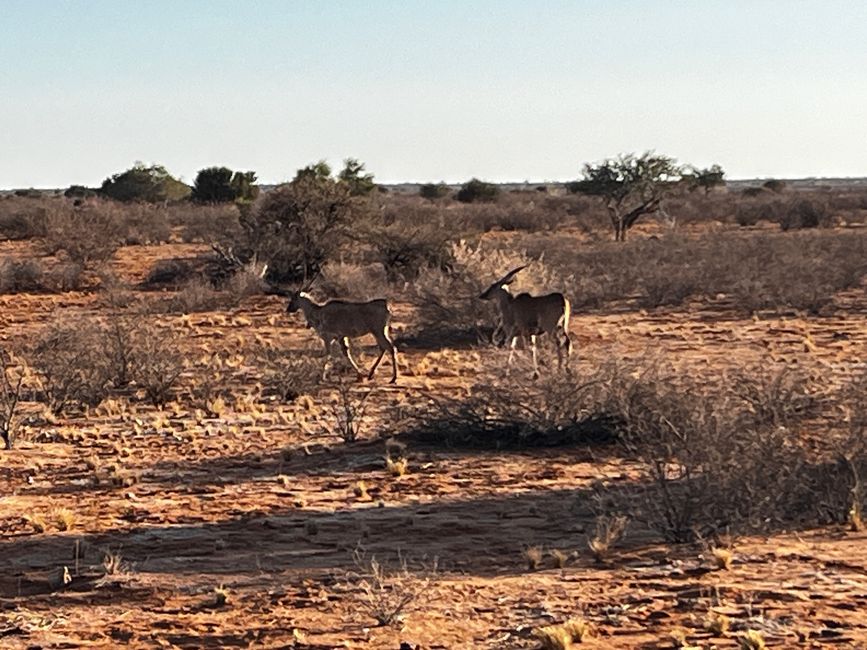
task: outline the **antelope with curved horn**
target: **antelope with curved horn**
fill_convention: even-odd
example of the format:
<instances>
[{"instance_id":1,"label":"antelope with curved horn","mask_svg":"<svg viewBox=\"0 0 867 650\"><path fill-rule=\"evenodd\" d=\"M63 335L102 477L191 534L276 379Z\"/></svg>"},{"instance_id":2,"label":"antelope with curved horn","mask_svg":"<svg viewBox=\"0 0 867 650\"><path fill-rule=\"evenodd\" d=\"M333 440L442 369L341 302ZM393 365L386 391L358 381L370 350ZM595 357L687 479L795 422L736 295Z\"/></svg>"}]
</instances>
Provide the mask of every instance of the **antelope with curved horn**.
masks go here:
<instances>
[{"instance_id":1,"label":"antelope with curved horn","mask_svg":"<svg viewBox=\"0 0 867 650\"><path fill-rule=\"evenodd\" d=\"M341 350L355 370L359 377L363 376L362 371L352 356L349 346L349 338L359 337L369 333L373 335L380 350L380 354L367 375L368 380L373 379L374 373L386 352L390 353L392 368L392 375L390 383L395 383L397 378L397 351L390 335L390 327L391 313L385 299L377 299L365 302L353 302L341 300L330 300L324 303L317 303L303 290L292 294L286 309L287 313L302 311L309 326L313 328L323 341L325 346L326 366L323 370L323 379L327 370L327 358L331 353L332 344L335 340L339 343Z\"/></svg>"},{"instance_id":2,"label":"antelope with curved horn","mask_svg":"<svg viewBox=\"0 0 867 650\"><path fill-rule=\"evenodd\" d=\"M571 353L572 345L568 330L571 308L569 301L561 292L538 296L533 296L527 293L512 295L508 287L514 280L517 274L527 266L523 265L514 269L488 287L479 297L483 300L495 300L500 313L500 320L495 331L502 330L507 342L511 341L507 368L511 365L519 336L525 340L529 337L532 351L534 375L538 375L537 354L536 344L538 335L548 333L554 338L558 357L558 366L562 366L564 361L563 348L567 359Z\"/></svg>"}]
</instances>

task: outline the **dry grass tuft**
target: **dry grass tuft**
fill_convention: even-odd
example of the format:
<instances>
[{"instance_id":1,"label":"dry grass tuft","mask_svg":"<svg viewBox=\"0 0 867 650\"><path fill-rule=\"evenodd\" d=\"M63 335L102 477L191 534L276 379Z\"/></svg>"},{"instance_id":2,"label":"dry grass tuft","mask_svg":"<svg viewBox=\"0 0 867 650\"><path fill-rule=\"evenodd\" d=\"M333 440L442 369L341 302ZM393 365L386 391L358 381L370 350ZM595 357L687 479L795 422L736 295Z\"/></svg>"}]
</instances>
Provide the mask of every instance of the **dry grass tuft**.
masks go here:
<instances>
[{"instance_id":1,"label":"dry grass tuft","mask_svg":"<svg viewBox=\"0 0 867 650\"><path fill-rule=\"evenodd\" d=\"M538 569L541 565L544 557L544 550L539 546L530 546L523 551L523 556L527 563L529 570L534 571Z\"/></svg>"},{"instance_id":2,"label":"dry grass tuft","mask_svg":"<svg viewBox=\"0 0 867 650\"><path fill-rule=\"evenodd\" d=\"M590 624L583 619L577 618L573 618L562 624L542 627L535 630L535 634L539 639L542 645L543 650L567 650L572 647L574 643L580 643L592 634L592 628Z\"/></svg>"},{"instance_id":3,"label":"dry grass tuft","mask_svg":"<svg viewBox=\"0 0 867 650\"><path fill-rule=\"evenodd\" d=\"M731 625L731 621L728 616L722 614L710 613L705 621L704 626L706 630L716 636L721 636L728 632Z\"/></svg>"},{"instance_id":4,"label":"dry grass tuft","mask_svg":"<svg viewBox=\"0 0 867 650\"><path fill-rule=\"evenodd\" d=\"M44 517L37 513L25 515L25 519L37 534L45 532L47 527L47 523Z\"/></svg>"},{"instance_id":5,"label":"dry grass tuft","mask_svg":"<svg viewBox=\"0 0 867 650\"><path fill-rule=\"evenodd\" d=\"M51 513L51 517L58 530L63 531L69 531L74 527L76 520L75 513L66 508L55 508Z\"/></svg>"},{"instance_id":6,"label":"dry grass tuft","mask_svg":"<svg viewBox=\"0 0 867 650\"><path fill-rule=\"evenodd\" d=\"M569 558L569 554L565 552L558 549L552 549L549 553L552 558L554 559L555 563L558 568L565 568L568 562Z\"/></svg>"},{"instance_id":7,"label":"dry grass tuft","mask_svg":"<svg viewBox=\"0 0 867 650\"><path fill-rule=\"evenodd\" d=\"M370 496L367 489L366 483L362 479L354 486L353 491L354 495L361 500L365 501L370 500Z\"/></svg>"},{"instance_id":8,"label":"dry grass tuft","mask_svg":"<svg viewBox=\"0 0 867 650\"><path fill-rule=\"evenodd\" d=\"M712 547L711 552L717 569L722 570L730 570L732 565L733 557L733 553L730 548Z\"/></svg>"},{"instance_id":9,"label":"dry grass tuft","mask_svg":"<svg viewBox=\"0 0 867 650\"><path fill-rule=\"evenodd\" d=\"M760 632L753 630L748 630L737 639L739 650L764 650L766 647L766 643Z\"/></svg>"},{"instance_id":10,"label":"dry grass tuft","mask_svg":"<svg viewBox=\"0 0 867 650\"><path fill-rule=\"evenodd\" d=\"M625 532L628 520L625 516L608 516L604 515L597 518L596 525L596 531L594 537L589 541L588 545L594 558L597 563L603 563L608 559L611 550L622 538Z\"/></svg>"},{"instance_id":11,"label":"dry grass tuft","mask_svg":"<svg viewBox=\"0 0 867 650\"><path fill-rule=\"evenodd\" d=\"M213 603L215 607L220 608L225 606L229 604L230 596L230 591L222 584L215 588L213 596L214 598Z\"/></svg>"},{"instance_id":12,"label":"dry grass tuft","mask_svg":"<svg viewBox=\"0 0 867 650\"><path fill-rule=\"evenodd\" d=\"M398 478L408 474L408 459L404 458L400 458L394 459L387 455L385 458L386 469L392 476Z\"/></svg>"}]
</instances>

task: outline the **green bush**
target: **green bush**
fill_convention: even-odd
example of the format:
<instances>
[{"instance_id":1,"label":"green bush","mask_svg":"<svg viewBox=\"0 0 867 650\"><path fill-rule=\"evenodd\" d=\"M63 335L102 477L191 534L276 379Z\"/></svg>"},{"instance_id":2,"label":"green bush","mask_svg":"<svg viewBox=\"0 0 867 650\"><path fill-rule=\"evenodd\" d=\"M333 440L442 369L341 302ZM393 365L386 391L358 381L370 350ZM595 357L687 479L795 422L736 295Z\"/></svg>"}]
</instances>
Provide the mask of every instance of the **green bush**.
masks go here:
<instances>
[{"instance_id":1,"label":"green bush","mask_svg":"<svg viewBox=\"0 0 867 650\"><path fill-rule=\"evenodd\" d=\"M494 184L485 182L475 178L473 178L462 186L455 196L457 200L465 203L480 202L490 202L496 200L499 195L500 191L498 186Z\"/></svg>"},{"instance_id":2,"label":"green bush","mask_svg":"<svg viewBox=\"0 0 867 650\"><path fill-rule=\"evenodd\" d=\"M441 182L436 184L430 183L422 185L419 189L419 194L422 198L430 200L437 200L446 197L450 192L450 188L443 182Z\"/></svg>"},{"instance_id":3,"label":"green bush","mask_svg":"<svg viewBox=\"0 0 867 650\"><path fill-rule=\"evenodd\" d=\"M145 166L141 163L136 163L133 167L125 171L114 175L104 181L99 191L102 196L124 202L132 202L136 201L149 202L178 201L185 199L191 194L191 188L170 175L164 167L157 165Z\"/></svg>"}]
</instances>

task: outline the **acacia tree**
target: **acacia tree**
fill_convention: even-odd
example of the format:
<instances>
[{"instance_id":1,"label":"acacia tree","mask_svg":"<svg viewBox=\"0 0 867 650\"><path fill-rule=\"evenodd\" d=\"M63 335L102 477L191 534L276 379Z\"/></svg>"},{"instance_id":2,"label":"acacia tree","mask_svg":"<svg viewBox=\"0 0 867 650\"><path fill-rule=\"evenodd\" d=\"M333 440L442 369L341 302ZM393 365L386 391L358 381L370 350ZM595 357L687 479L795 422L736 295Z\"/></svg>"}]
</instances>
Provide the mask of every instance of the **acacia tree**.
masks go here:
<instances>
[{"instance_id":1,"label":"acacia tree","mask_svg":"<svg viewBox=\"0 0 867 650\"><path fill-rule=\"evenodd\" d=\"M210 167L199 171L195 180L191 198L195 201L202 203L217 203L237 201L250 201L255 198L259 188L255 185L256 175L253 171L244 172L238 171L234 172L230 169L225 167Z\"/></svg>"},{"instance_id":2,"label":"acacia tree","mask_svg":"<svg viewBox=\"0 0 867 650\"><path fill-rule=\"evenodd\" d=\"M693 167L688 171L684 171L684 179L689 183L689 187L691 191L699 189L703 189L706 196L715 187L725 185L724 175L724 171L717 163L710 167L703 169Z\"/></svg>"},{"instance_id":3,"label":"acacia tree","mask_svg":"<svg viewBox=\"0 0 867 650\"><path fill-rule=\"evenodd\" d=\"M338 179L348 185L353 196L360 196L370 194L376 187L373 174L365 173L365 164L354 158L348 158L344 160L344 167L338 175Z\"/></svg>"},{"instance_id":4,"label":"acacia tree","mask_svg":"<svg viewBox=\"0 0 867 650\"><path fill-rule=\"evenodd\" d=\"M655 213L659 210L666 194L683 179L683 170L672 158L650 152L646 152L640 156L626 154L594 164L584 164L583 178L567 185L570 191L598 197L604 201L615 233L615 241L625 241L627 232L643 215Z\"/></svg>"}]
</instances>

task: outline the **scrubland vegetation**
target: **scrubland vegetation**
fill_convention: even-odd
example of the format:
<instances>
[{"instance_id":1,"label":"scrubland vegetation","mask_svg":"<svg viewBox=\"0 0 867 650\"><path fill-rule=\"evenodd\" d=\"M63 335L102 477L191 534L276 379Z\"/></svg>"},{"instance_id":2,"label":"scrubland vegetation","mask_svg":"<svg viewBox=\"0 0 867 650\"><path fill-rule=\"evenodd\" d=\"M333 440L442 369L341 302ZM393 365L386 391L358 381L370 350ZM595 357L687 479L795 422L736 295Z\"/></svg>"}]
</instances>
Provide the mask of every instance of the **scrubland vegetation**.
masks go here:
<instances>
[{"instance_id":1,"label":"scrubland vegetation","mask_svg":"<svg viewBox=\"0 0 867 650\"><path fill-rule=\"evenodd\" d=\"M867 191L844 187L803 189L776 182L742 191L723 186L721 169L677 168L670 159L648 154L591 164L574 184L511 193L474 178L456 192L441 184L423 185L418 195L384 191L355 159L334 175L324 161L299 170L293 182L265 191L255 186L255 174L209 167L186 189L160 166L136 167L107 179L99 191L72 187L62 197L23 192L0 198L0 291L6 310L0 390L0 429L10 462L2 483L16 503L2 522L16 584L1 591L21 615L2 622L12 635L39 637L31 615L61 593L111 591L135 608L167 597L159 580L171 580L190 616L218 616L230 628L232 612L263 607L306 623L263 624L260 642L291 638L296 647L332 647L347 630L332 631L340 615L384 630L353 639L359 647L399 647L399 640L455 647L569 647L582 643L618 644L614 634L633 634L623 647L658 639L668 647L762 647L821 636L842 627L753 608L763 597L762 566L782 581L800 553L769 550L752 540L819 530L862 545L867 447L864 292L867 263ZM286 315L282 294L314 279L310 291L321 298L388 299L393 308L402 374L397 388L354 382L347 364L323 380L320 342ZM496 315L477 295L494 279L522 264L518 291L562 291L572 303L576 356L563 371L545 350L541 378L532 379L526 360L505 373L504 352L490 342ZM257 639L169 628L171 643L241 645ZM187 586L169 558L184 557L190 540L209 546L190 560L197 586ZM626 602L629 592L687 579L701 582ZM523 609L563 590L569 596L541 613ZM266 539L254 562L236 555ZM52 625L74 639L76 624L56 619ZM645 180L635 188L623 186L624 170ZM158 513L150 498L182 505ZM466 621L448 632L435 630L457 619ZM136 637L156 622L145 616ZM820 607L838 594L816 595ZM504 572L531 582L514 585ZM848 629L852 644L866 639Z\"/></svg>"}]
</instances>

